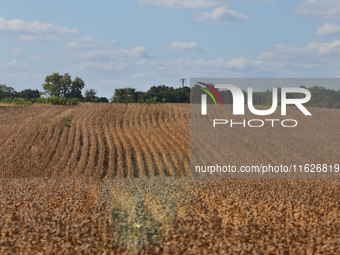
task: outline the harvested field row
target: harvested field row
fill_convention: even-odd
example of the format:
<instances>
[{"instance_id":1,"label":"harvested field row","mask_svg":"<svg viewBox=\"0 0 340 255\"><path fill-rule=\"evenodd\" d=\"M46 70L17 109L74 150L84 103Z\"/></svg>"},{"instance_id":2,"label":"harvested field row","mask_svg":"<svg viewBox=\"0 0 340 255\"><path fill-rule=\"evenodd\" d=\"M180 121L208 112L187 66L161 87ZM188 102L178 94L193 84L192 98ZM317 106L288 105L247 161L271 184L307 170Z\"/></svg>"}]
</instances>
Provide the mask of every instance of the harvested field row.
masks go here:
<instances>
[{"instance_id":1,"label":"harvested field row","mask_svg":"<svg viewBox=\"0 0 340 255\"><path fill-rule=\"evenodd\" d=\"M95 254L113 251L113 243L110 219L107 215L105 202L101 199L102 187L95 180L67 179L51 179L35 178L30 180L26 179L17 178L13 179L0 179L0 254Z\"/></svg>"},{"instance_id":2,"label":"harvested field row","mask_svg":"<svg viewBox=\"0 0 340 255\"><path fill-rule=\"evenodd\" d=\"M272 132L273 128L269 125L259 129L236 127L232 130L221 125L217 128L213 139L206 139L206 129L211 127L197 127L195 122L191 123L195 132L190 135L189 104L176 104L141 105L135 104L84 104L77 106L5 106L0 113L0 127L5 133L0 138L0 178L11 177L42 177L46 178L71 177L80 177L100 179L106 176L110 178L120 177L167 176L190 176L190 142L194 145L191 152L196 162L206 166L210 161L218 162L224 159L230 164L235 165L245 164L250 165L270 164L274 165L298 163L321 164L328 163L337 164L340 152L338 144L340 131L337 127L340 111L336 109L325 109L309 108L313 115L311 118L302 116L298 109L290 108L290 118L296 119L300 124L293 131L279 126L274 127L277 132ZM221 118L220 107L208 115L211 124L213 118ZM244 118L248 119L254 117L248 111L244 117L238 116L233 117L238 123ZM216 149L216 144L222 144L224 150ZM275 113L271 118L280 119L279 113ZM231 105L226 105L230 108L226 113L232 113ZM207 148L203 152L200 148Z\"/></svg>"},{"instance_id":3,"label":"harvested field row","mask_svg":"<svg viewBox=\"0 0 340 255\"><path fill-rule=\"evenodd\" d=\"M77 177L94 178L98 180L106 176L110 178L119 177L166 176L189 176L189 106L169 104L162 105L110 104L83 104L75 107L69 106L5 106L0 113L0 127L5 133L1 137L0 160L0 178L31 177L58 178Z\"/></svg>"},{"instance_id":4,"label":"harvested field row","mask_svg":"<svg viewBox=\"0 0 340 255\"><path fill-rule=\"evenodd\" d=\"M201 165L231 165L239 167L242 166L281 165L327 164L332 165L339 164L340 154L340 148L339 144L340 136L340 110L334 109L307 108L313 116L306 116L296 107L288 107L287 116L281 116L280 108L269 117L265 116L256 116L248 111L245 111L245 115L231 115L233 110L231 105L226 105L222 107L212 107L209 112L205 117L200 115L201 110L199 104L191 107L191 113L196 117L191 122L190 141L192 145L191 152L193 157L191 163L196 166ZM282 126L282 120L296 121L297 126L293 128ZM228 120L228 124L218 124L213 129L213 119L222 119ZM256 106L260 109L265 109L266 106ZM252 128L247 124L252 120ZM255 127L261 125L262 120L263 127ZM267 120L273 120L273 122Z\"/></svg>"},{"instance_id":5,"label":"harvested field row","mask_svg":"<svg viewBox=\"0 0 340 255\"><path fill-rule=\"evenodd\" d=\"M103 184L92 179L35 179L0 179L0 254L6 254L147 254L338 254L340 245L340 203L340 182L333 180L234 180L195 180L188 178L153 177L129 179L106 179Z\"/></svg>"},{"instance_id":6,"label":"harvested field row","mask_svg":"<svg viewBox=\"0 0 340 255\"><path fill-rule=\"evenodd\" d=\"M204 165L211 160L217 160L225 156L211 143L206 142L199 126L196 139L190 141L189 105L173 104L156 105L118 104L84 104L77 106L7 106L0 109L0 127L3 131L0 142L0 254L215 254L339 254L340 240L339 204L340 184L339 180L283 179L189 179L190 142L207 149L204 155L193 149L191 156ZM233 163L287 163L311 160L338 160L340 153L338 142L340 138L339 122L340 110L310 108L314 118L307 119L293 132L280 132L274 137L265 129L250 130L246 132L240 128L232 131L225 129L226 152ZM209 119L218 115L212 112ZM216 135L217 141L222 139Z\"/></svg>"}]
</instances>

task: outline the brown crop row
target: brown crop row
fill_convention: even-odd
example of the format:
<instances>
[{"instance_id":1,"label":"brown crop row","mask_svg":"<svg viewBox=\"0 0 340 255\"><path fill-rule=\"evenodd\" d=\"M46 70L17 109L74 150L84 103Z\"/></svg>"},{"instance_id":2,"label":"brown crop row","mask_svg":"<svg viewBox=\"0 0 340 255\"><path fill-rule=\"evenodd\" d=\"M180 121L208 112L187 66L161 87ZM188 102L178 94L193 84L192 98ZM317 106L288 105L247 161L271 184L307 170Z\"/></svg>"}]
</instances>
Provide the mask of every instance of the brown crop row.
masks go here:
<instances>
[{"instance_id":1,"label":"brown crop row","mask_svg":"<svg viewBox=\"0 0 340 255\"><path fill-rule=\"evenodd\" d=\"M188 116L182 112L188 112L188 105L177 105L171 104L157 105L86 104L77 107L61 106L55 106L5 107L0 113L0 124L5 133L1 136L0 159L1 178L12 177L83 177L87 178L93 177L98 180L106 176L112 178L117 177L137 177L159 175L186 176L189 174L189 138L188 134L189 122Z\"/></svg>"},{"instance_id":2,"label":"brown crop row","mask_svg":"<svg viewBox=\"0 0 340 255\"><path fill-rule=\"evenodd\" d=\"M168 254L339 254L340 240L340 203L340 182L336 180L292 180L274 179L268 180L250 179L195 180L188 178L158 177L134 178L106 179L103 184L93 179L14 178L10 179L0 179L0 254Z\"/></svg>"},{"instance_id":3,"label":"brown crop row","mask_svg":"<svg viewBox=\"0 0 340 255\"><path fill-rule=\"evenodd\" d=\"M0 109L0 127L2 131L0 138L0 254L340 254L340 181L320 179L190 179L190 142L195 145L191 155L204 165L211 160L219 160L225 156L221 151L216 151L213 143L205 141L204 132L197 126L196 139L190 141L190 118L189 104L140 105L134 104L82 104L78 106L5 106ZM233 132L226 128L225 142L228 146L224 148L232 162L245 164L267 162L274 164L311 160L335 160L340 158L339 110L319 109L312 108L313 117L301 122L302 128L292 132L285 130L274 137L266 129L248 130L237 129ZM218 113L211 111L209 118L219 117ZM196 149L206 145L204 155ZM235 120L240 122L243 117L237 116Z\"/></svg>"}]
</instances>

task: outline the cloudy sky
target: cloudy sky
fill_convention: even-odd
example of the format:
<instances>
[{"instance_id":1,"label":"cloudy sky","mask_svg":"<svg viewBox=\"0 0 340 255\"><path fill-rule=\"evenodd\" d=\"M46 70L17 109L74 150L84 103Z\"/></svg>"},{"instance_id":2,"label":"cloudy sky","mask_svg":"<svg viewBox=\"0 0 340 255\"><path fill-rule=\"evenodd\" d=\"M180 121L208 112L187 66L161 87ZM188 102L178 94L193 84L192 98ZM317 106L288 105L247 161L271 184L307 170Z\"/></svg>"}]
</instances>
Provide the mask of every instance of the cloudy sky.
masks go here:
<instances>
[{"instance_id":1,"label":"cloudy sky","mask_svg":"<svg viewBox=\"0 0 340 255\"><path fill-rule=\"evenodd\" d=\"M45 77L53 72L68 73L73 77L79 76L86 82L86 88L95 88L100 96L111 97L115 87L132 87L145 91L151 86L164 84L168 86L180 87L179 78L202 77L340 77L340 0L334 0L228 0L133 0L117 1L99 0L95 1L33 0L11 0L1 5L0 14L0 82L19 90L29 88L40 90Z\"/></svg>"}]
</instances>

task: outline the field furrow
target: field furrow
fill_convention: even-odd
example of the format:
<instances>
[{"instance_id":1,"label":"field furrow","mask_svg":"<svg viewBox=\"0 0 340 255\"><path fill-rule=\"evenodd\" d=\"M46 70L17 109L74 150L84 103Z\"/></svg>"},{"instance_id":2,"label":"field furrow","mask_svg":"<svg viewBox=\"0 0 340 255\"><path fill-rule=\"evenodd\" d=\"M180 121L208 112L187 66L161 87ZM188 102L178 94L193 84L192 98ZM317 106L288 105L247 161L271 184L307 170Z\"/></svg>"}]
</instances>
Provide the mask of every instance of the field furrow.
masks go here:
<instances>
[{"instance_id":1,"label":"field furrow","mask_svg":"<svg viewBox=\"0 0 340 255\"><path fill-rule=\"evenodd\" d=\"M72 116L72 122L68 123L70 131L69 130L69 135L67 139L67 143L63 149L57 163L56 162L56 167L54 171L53 177L63 177L63 178L71 176L66 166L71 157L72 153L72 149L74 149L75 140L76 138L76 134L78 129L78 125L82 119L83 117L84 119L85 108L83 108L79 111L74 111ZM77 150L75 151L79 151L79 149Z\"/></svg>"},{"instance_id":2,"label":"field furrow","mask_svg":"<svg viewBox=\"0 0 340 255\"><path fill-rule=\"evenodd\" d=\"M244 116L232 116L232 105L208 105L208 115L202 116L198 110L193 118L210 121L190 121L190 107L199 107L186 104L131 104L81 103L77 106L65 106L41 105L0 107L0 127L3 131L0 140L0 254L220 254L340 254L340 225L338 221L340 214L340 182L336 179L286 179L272 178L262 179L246 178L242 179L228 178L219 179L211 177L230 177L205 171L192 177L208 177L203 179L190 178L190 165L214 168L216 163L220 164L256 166L269 163L273 165L286 164L315 163L332 164L333 171L339 162L340 148L339 110L311 108L313 118L301 118L301 112L289 109L292 118L299 119L299 126L293 129L282 127L280 122L274 127L253 128L239 124L233 127L222 125L212 128L212 121L225 111L225 119L241 122L261 118L246 111ZM272 119L283 118L278 112Z\"/></svg>"}]
</instances>

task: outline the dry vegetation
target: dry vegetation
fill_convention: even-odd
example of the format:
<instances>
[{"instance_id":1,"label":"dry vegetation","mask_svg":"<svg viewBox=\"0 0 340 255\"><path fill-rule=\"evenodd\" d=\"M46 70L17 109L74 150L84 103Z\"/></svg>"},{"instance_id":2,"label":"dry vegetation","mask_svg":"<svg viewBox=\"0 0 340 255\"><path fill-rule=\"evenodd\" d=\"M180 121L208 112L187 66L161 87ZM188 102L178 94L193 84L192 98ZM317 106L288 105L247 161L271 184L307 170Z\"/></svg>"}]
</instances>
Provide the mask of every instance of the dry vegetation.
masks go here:
<instances>
[{"instance_id":1,"label":"dry vegetation","mask_svg":"<svg viewBox=\"0 0 340 255\"><path fill-rule=\"evenodd\" d=\"M191 139L193 151L191 161L193 165L221 165L248 166L273 165L277 166L294 164L298 165L303 164L339 164L340 160L340 148L339 144L340 134L340 109L332 109L310 108L309 109L313 116L305 116L297 107L289 106L287 110L287 116L281 116L281 106L270 117L266 116L257 116L249 112L246 106L245 115L232 115L232 105L225 105L222 107L209 107L207 116L201 116L200 104L191 108L191 114L193 114L195 121L191 121ZM274 127L270 121L265 121L264 127L258 128L250 128L247 123L245 128L242 124L234 125L231 129L230 125L231 119L237 123L242 123L245 119L245 123L252 119L276 119ZM295 119L299 124L293 128L288 128L282 127L280 122L286 119ZM219 119L222 118L230 122L225 125L218 125L214 128L212 128L213 119ZM303 177L313 178L313 175L306 173ZM257 106L256 108L266 109L266 106ZM257 121L251 125L260 125ZM278 178L278 173L272 177ZM288 177L284 173L281 177ZM200 121L203 119L208 119L208 121ZM291 125L295 123L285 123Z\"/></svg>"},{"instance_id":2,"label":"dry vegetation","mask_svg":"<svg viewBox=\"0 0 340 255\"><path fill-rule=\"evenodd\" d=\"M101 199L102 187L92 180L66 179L61 180L40 178L28 179L15 178L13 179L4 179L0 180L0 231L0 254L63 254L72 252L82 254L90 254L103 253L107 251L113 250L113 243L110 219L107 215L105 202Z\"/></svg>"},{"instance_id":3,"label":"dry vegetation","mask_svg":"<svg viewBox=\"0 0 340 255\"><path fill-rule=\"evenodd\" d=\"M339 254L340 241L339 236L339 181L309 180L193 180L183 178L179 179L169 178L153 178L149 180L136 180L132 183L128 180L124 180L124 187L133 185L134 192L126 194L126 199L118 198L125 203L120 204L114 194L109 195L109 200L120 206L118 211L123 210L126 216L123 222L133 230L137 230L135 222L139 222L141 212L155 222L167 222L160 233L161 244L152 246L152 251L163 251L172 253L197 254L320 254ZM130 236L129 241L140 241L146 239L138 236L138 232ZM153 235L148 241L158 244L156 239ZM117 185L122 186L122 182L112 182L111 187ZM140 204L144 204L144 208L140 208ZM146 226L145 232L151 227ZM170 216L167 221L163 219Z\"/></svg>"},{"instance_id":4,"label":"dry vegetation","mask_svg":"<svg viewBox=\"0 0 340 255\"><path fill-rule=\"evenodd\" d=\"M124 253L215 254L340 254L340 202L340 182L336 180L230 179L212 180L207 179L197 180L189 178L189 146L190 142L189 125L189 105L166 104L162 105L84 104L76 107L64 106L12 106L0 107L0 197L0 254L120 254ZM339 118L340 110L313 109L318 118ZM337 139L338 125L329 131L330 141ZM263 156L270 158L272 148L262 148ZM242 137L238 137L238 143L246 148L250 146ZM336 156L338 149L333 149L329 152ZM314 136L325 137L324 132Z\"/></svg>"},{"instance_id":5,"label":"dry vegetation","mask_svg":"<svg viewBox=\"0 0 340 255\"><path fill-rule=\"evenodd\" d=\"M0 125L2 132L0 139L0 178L31 177L55 178L60 177L92 177L98 181L102 178L156 176L189 176L189 105L166 105L84 104L78 107L58 106L13 106L0 108Z\"/></svg>"}]
</instances>

